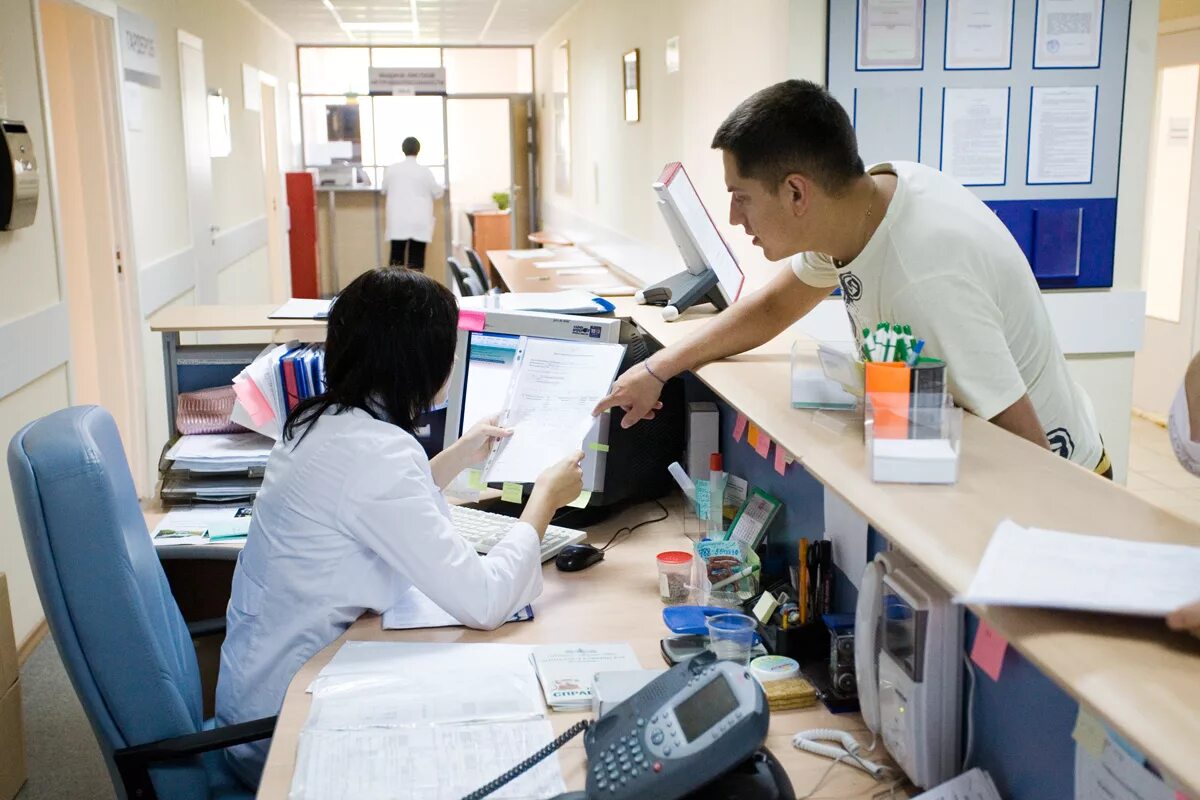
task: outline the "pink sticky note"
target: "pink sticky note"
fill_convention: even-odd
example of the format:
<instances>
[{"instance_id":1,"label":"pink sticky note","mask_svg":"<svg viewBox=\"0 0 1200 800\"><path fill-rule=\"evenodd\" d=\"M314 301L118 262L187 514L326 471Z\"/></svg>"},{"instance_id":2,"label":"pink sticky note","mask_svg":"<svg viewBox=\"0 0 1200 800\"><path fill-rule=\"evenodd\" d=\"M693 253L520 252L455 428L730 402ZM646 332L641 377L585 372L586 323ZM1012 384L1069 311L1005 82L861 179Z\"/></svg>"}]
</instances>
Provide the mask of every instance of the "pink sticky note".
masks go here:
<instances>
[{"instance_id":1,"label":"pink sticky note","mask_svg":"<svg viewBox=\"0 0 1200 800\"><path fill-rule=\"evenodd\" d=\"M748 420L744 414L739 412L736 417L735 424L733 430L733 437L735 441L740 441L744 433L747 426Z\"/></svg>"},{"instance_id":2,"label":"pink sticky note","mask_svg":"<svg viewBox=\"0 0 1200 800\"><path fill-rule=\"evenodd\" d=\"M774 470L783 477L786 473L786 453L783 448L776 444L776 449L774 461Z\"/></svg>"},{"instance_id":3,"label":"pink sticky note","mask_svg":"<svg viewBox=\"0 0 1200 800\"><path fill-rule=\"evenodd\" d=\"M247 412L255 425L262 425L275 418L274 410L263 394L261 390L253 380L244 379L242 380L235 380L233 384L235 395Z\"/></svg>"},{"instance_id":4,"label":"pink sticky note","mask_svg":"<svg viewBox=\"0 0 1200 800\"><path fill-rule=\"evenodd\" d=\"M458 328L462 330L477 332L481 332L485 330L486 317L486 313L482 311L465 309L460 308L459 313Z\"/></svg>"},{"instance_id":5,"label":"pink sticky note","mask_svg":"<svg viewBox=\"0 0 1200 800\"><path fill-rule=\"evenodd\" d=\"M989 626L985 621L980 620L976 636L972 647L971 658L993 681L999 681L1003 660L1008 644L1006 640Z\"/></svg>"},{"instance_id":6,"label":"pink sticky note","mask_svg":"<svg viewBox=\"0 0 1200 800\"><path fill-rule=\"evenodd\" d=\"M771 438L760 429L759 432L757 444L755 446L756 451L761 457L766 458L769 452L771 444Z\"/></svg>"}]
</instances>

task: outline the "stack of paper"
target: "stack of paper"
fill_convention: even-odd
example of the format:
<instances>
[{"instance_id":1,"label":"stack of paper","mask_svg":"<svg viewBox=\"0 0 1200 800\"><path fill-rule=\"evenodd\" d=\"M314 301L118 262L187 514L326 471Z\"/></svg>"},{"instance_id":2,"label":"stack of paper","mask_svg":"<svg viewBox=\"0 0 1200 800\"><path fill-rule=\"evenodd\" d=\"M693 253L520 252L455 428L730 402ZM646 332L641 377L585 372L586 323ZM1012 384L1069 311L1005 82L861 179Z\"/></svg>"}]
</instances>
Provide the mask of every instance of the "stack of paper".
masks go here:
<instances>
[{"instance_id":1,"label":"stack of paper","mask_svg":"<svg viewBox=\"0 0 1200 800\"><path fill-rule=\"evenodd\" d=\"M1023 527L1007 519L996 528L969 589L955 601L969 604L1026 606L1083 610L1159 617L1200 599L1200 547L1118 539Z\"/></svg>"},{"instance_id":2,"label":"stack of paper","mask_svg":"<svg viewBox=\"0 0 1200 800\"><path fill-rule=\"evenodd\" d=\"M565 290L560 292L528 293L517 292L498 294L493 294L459 298L460 307L470 309L492 309L506 311L537 311L555 313L580 314L595 314L611 312L614 306L589 292L578 290Z\"/></svg>"},{"instance_id":3,"label":"stack of paper","mask_svg":"<svg viewBox=\"0 0 1200 800\"><path fill-rule=\"evenodd\" d=\"M347 800L363 798L459 798L485 784L548 744L553 738L529 658L531 648L517 645L348 642L342 647L310 687L314 701L297 749L297 764L289 797L295 800ZM508 798L554 796L566 790L556 756L552 756L492 796Z\"/></svg>"},{"instance_id":4,"label":"stack of paper","mask_svg":"<svg viewBox=\"0 0 1200 800\"><path fill-rule=\"evenodd\" d=\"M252 508L244 506L211 508L192 508L173 510L166 514L153 531L152 537L156 546L203 544L226 541L235 542L244 540L248 533L252 516Z\"/></svg>"},{"instance_id":5,"label":"stack of paper","mask_svg":"<svg viewBox=\"0 0 1200 800\"><path fill-rule=\"evenodd\" d=\"M463 626L461 622L443 609L421 591L412 587L389 609L382 616L383 629L392 630ZM533 609L529 604L520 609L507 621L512 622L528 621L534 618Z\"/></svg>"},{"instance_id":6,"label":"stack of paper","mask_svg":"<svg viewBox=\"0 0 1200 800\"><path fill-rule=\"evenodd\" d=\"M1001 797L988 773L976 767L937 787L918 796L913 800L1001 800Z\"/></svg>"},{"instance_id":7,"label":"stack of paper","mask_svg":"<svg viewBox=\"0 0 1200 800\"><path fill-rule=\"evenodd\" d=\"M332 304L332 300L292 298L269 315L269 319L323 319L327 318Z\"/></svg>"},{"instance_id":8,"label":"stack of paper","mask_svg":"<svg viewBox=\"0 0 1200 800\"><path fill-rule=\"evenodd\" d=\"M300 346L298 342L291 342L285 345L269 346L256 359L233 379L236 400L230 421L275 440L281 437L283 424L287 416L287 407L283 376L279 367L280 359Z\"/></svg>"},{"instance_id":9,"label":"stack of paper","mask_svg":"<svg viewBox=\"0 0 1200 800\"><path fill-rule=\"evenodd\" d=\"M232 434L202 434L181 436L166 454L165 459L172 461L172 470L199 473L246 473L252 470L264 470L274 443L272 439L253 432Z\"/></svg>"},{"instance_id":10,"label":"stack of paper","mask_svg":"<svg viewBox=\"0 0 1200 800\"><path fill-rule=\"evenodd\" d=\"M629 644L614 644L583 644L538 646L533 649L533 662L547 703L556 711L591 709L594 679L597 672L640 670L641 666Z\"/></svg>"}]
</instances>

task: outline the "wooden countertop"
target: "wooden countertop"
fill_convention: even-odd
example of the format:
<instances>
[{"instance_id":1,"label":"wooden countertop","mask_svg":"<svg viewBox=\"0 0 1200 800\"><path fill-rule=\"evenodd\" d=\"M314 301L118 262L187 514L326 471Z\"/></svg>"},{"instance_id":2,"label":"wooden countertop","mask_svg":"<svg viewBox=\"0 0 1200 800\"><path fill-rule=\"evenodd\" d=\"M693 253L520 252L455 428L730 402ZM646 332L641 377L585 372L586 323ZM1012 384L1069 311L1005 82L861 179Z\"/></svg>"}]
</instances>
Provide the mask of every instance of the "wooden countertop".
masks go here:
<instances>
[{"instance_id":1,"label":"wooden countertop","mask_svg":"<svg viewBox=\"0 0 1200 800\"><path fill-rule=\"evenodd\" d=\"M149 318L150 329L155 332L254 331L270 330L325 331L326 320L284 319L270 319L269 315L279 308L279 304L261 305L197 305L163 309Z\"/></svg>"},{"instance_id":2,"label":"wooden countertop","mask_svg":"<svg viewBox=\"0 0 1200 800\"><path fill-rule=\"evenodd\" d=\"M286 799L295 765L296 745L311 703L305 687L346 640L509 643L630 642L644 668L664 668L658 642L667 632L662 622L654 555L661 551L690 546L683 533L678 504L672 504L669 519L646 526L608 551L603 562L577 574L560 572L551 564L543 565L545 589L534 605L536 617L531 623L511 623L491 632L452 628L383 632L378 616L364 616L340 639L313 657L299 672L287 692L258 795L259 800ZM791 744L792 734L807 728L839 728L854 732L865 745L871 739L858 714L832 715L820 706L811 709L773 713L767 744L789 774L798 796L810 791L830 765L829 760L796 750ZM815 796L823 798L869 798L886 785L847 765L836 766ZM602 546L615 529L660 515L654 504L640 504L593 528L588 541ZM568 789L581 789L585 781L586 760L581 738L574 739L558 753ZM547 712L557 734L588 715L580 713ZM877 750L880 761L887 757Z\"/></svg>"},{"instance_id":3,"label":"wooden countertop","mask_svg":"<svg viewBox=\"0 0 1200 800\"><path fill-rule=\"evenodd\" d=\"M512 292L551 292L569 289L584 289L604 294L604 287L629 287L627 294L632 295L634 289L641 287L642 283L620 271L612 265L581 250L571 249L556 258L563 259L588 259L598 261L597 266L569 268L563 270L538 268L537 264L540 259L521 258L509 250L488 250L487 255L508 290ZM601 268L604 272L590 272ZM581 273L576 270L590 270Z\"/></svg>"},{"instance_id":4,"label":"wooden countertop","mask_svg":"<svg viewBox=\"0 0 1200 800\"><path fill-rule=\"evenodd\" d=\"M797 410L790 407L790 352L793 341L803 341L813 368L819 368L813 340L791 330L754 351L700 368L695 374L733 407L746 415L817 478L844 498L900 549L912 557L953 594L967 589L997 523L1009 517L1021 524L1140 541L1200 545L1200 527L1145 502L1125 489L972 415L965 415L958 484L951 486L874 484L867 471L861 414ZM1200 640L1169 631L1162 620L1042 610L989 607L973 609L1037 667L1146 754L1161 769L1200 797ZM617 313L628 313L649 335L664 345L673 344L712 316L711 306L689 310L677 322L664 323L658 309L622 302Z\"/></svg>"}]
</instances>

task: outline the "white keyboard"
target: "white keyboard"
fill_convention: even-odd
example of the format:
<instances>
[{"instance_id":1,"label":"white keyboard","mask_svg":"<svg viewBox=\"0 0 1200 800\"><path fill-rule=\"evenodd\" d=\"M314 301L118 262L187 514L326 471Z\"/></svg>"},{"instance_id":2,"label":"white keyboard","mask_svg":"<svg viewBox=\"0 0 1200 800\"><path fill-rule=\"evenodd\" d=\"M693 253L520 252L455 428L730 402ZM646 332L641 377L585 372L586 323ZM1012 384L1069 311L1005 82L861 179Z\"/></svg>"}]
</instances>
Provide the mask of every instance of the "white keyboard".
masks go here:
<instances>
[{"instance_id":1,"label":"white keyboard","mask_svg":"<svg viewBox=\"0 0 1200 800\"><path fill-rule=\"evenodd\" d=\"M450 509L452 520L459 534L471 544L477 552L485 554L508 533L518 519L469 507L451 505ZM549 525L541 544L541 558L542 562L552 559L565 547L583 541L587 534L583 531L553 525Z\"/></svg>"}]
</instances>

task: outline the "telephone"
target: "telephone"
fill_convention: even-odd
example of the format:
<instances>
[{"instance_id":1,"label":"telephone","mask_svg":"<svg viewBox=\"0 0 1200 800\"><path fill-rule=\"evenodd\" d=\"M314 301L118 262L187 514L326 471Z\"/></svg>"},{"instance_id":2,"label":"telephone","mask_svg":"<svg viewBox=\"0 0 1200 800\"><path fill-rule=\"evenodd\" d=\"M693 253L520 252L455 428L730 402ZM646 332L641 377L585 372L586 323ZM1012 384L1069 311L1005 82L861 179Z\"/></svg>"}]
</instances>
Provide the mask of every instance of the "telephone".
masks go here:
<instances>
[{"instance_id":1,"label":"telephone","mask_svg":"<svg viewBox=\"0 0 1200 800\"><path fill-rule=\"evenodd\" d=\"M907 558L894 550L878 554L863 573L856 610L855 633L856 674L862 717L870 730L881 737L888 751L915 785L928 790L957 775L961 754L962 611L940 587Z\"/></svg>"},{"instance_id":2,"label":"telephone","mask_svg":"<svg viewBox=\"0 0 1200 800\"><path fill-rule=\"evenodd\" d=\"M584 730L588 767L585 791L562 794L555 800L584 800L652 797L656 800L736 798L740 800L795 800L791 784L778 762L762 746L768 730L769 712L763 691L746 666L717 660L710 651L676 665L593 723L580 723L538 753L492 783L468 796L468 800L485 797Z\"/></svg>"}]
</instances>

